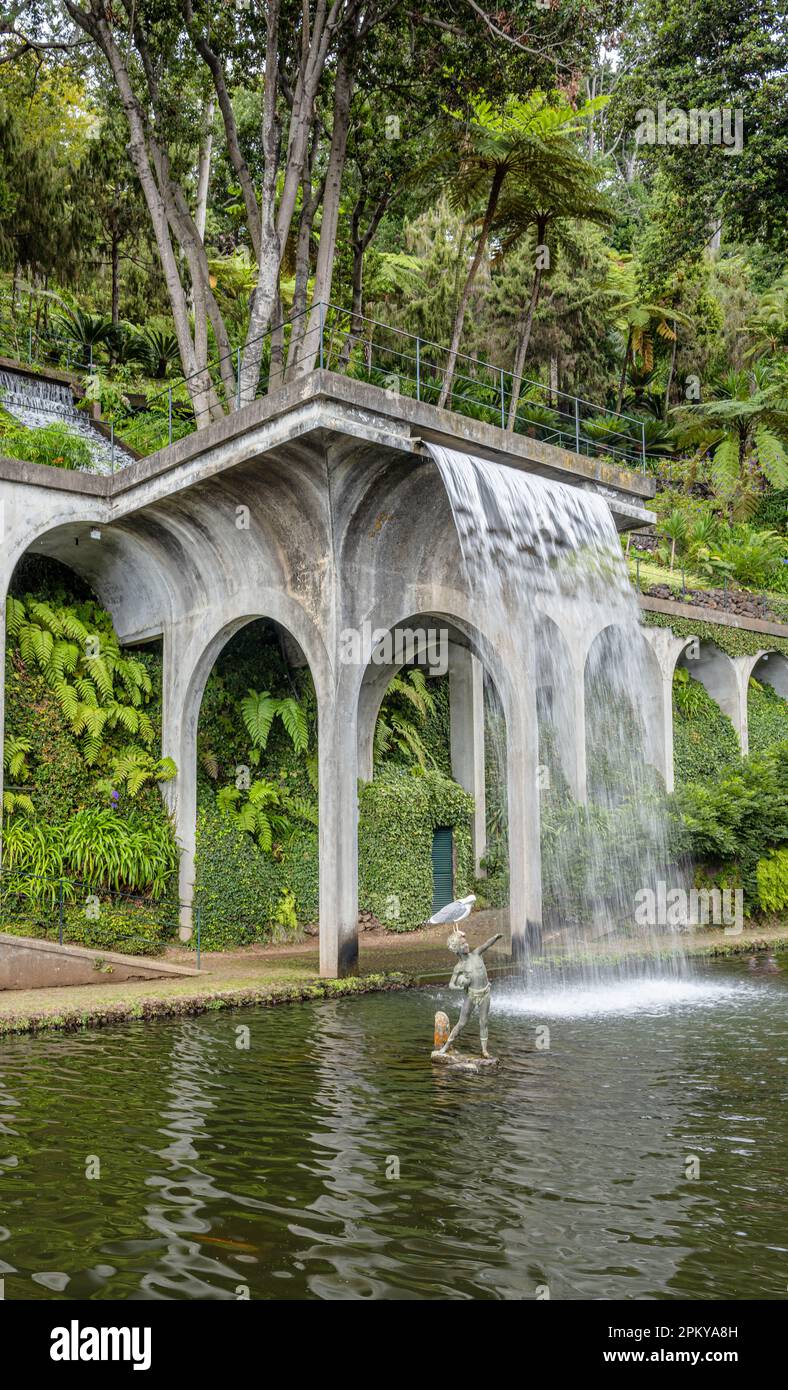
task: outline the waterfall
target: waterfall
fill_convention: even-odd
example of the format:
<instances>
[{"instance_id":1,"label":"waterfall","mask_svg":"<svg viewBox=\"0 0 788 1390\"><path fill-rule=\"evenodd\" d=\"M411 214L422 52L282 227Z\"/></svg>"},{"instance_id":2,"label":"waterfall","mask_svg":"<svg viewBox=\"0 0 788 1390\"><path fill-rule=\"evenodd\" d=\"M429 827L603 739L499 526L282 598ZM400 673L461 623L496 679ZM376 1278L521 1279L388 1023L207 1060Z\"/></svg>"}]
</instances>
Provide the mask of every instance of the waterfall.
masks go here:
<instances>
[{"instance_id":1,"label":"waterfall","mask_svg":"<svg viewBox=\"0 0 788 1390\"><path fill-rule=\"evenodd\" d=\"M676 922L659 918L666 891L685 884L685 869L673 861L663 783L657 772L659 672L640 625L640 612L609 508L602 495L431 444L430 449L448 495L459 539L468 587L483 614L530 614L534 621L539 765L538 786L532 793L540 798L544 912L542 956L579 966L591 977L612 963L622 973L680 968L683 956ZM488 678L488 735L492 756L493 797L505 802L506 751L503 712ZM646 951L654 952L658 936L663 959L655 967L646 965ZM588 790L585 804L580 789L584 779Z\"/></svg>"},{"instance_id":2,"label":"waterfall","mask_svg":"<svg viewBox=\"0 0 788 1390\"><path fill-rule=\"evenodd\" d=\"M133 461L132 456L117 442L113 446L95 426L89 417L75 406L71 387L66 383L34 375L0 369L0 403L5 411L27 428L41 428L54 423L62 423L71 432L85 439L91 450L94 472L107 473L123 468Z\"/></svg>"}]
</instances>

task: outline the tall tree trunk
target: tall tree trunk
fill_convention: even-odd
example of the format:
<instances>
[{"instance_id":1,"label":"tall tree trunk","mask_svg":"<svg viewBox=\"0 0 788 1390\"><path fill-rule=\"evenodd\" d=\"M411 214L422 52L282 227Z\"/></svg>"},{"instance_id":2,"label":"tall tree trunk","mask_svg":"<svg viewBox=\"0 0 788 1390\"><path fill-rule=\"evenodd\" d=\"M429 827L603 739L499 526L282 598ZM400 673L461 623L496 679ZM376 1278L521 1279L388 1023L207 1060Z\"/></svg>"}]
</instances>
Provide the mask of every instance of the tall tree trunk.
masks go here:
<instances>
[{"instance_id":1,"label":"tall tree trunk","mask_svg":"<svg viewBox=\"0 0 788 1390\"><path fill-rule=\"evenodd\" d=\"M349 360L354 341L361 335L363 324L363 274L365 253L391 200L391 190L387 190L379 199L369 223L363 235L360 230L360 224L367 198L362 194L354 208L351 224L351 244L353 252L353 262L351 284L351 314L349 331L344 341L340 355L340 361L344 367Z\"/></svg>"},{"instance_id":2,"label":"tall tree trunk","mask_svg":"<svg viewBox=\"0 0 788 1390\"><path fill-rule=\"evenodd\" d=\"M291 320L291 330L285 379L289 381L296 374L307 330L307 301L312 233L314 218L323 197L325 186L325 174L313 190L312 181L318 148L318 138L313 138L311 154L304 171L302 186L302 206L296 250L294 291Z\"/></svg>"},{"instance_id":3,"label":"tall tree trunk","mask_svg":"<svg viewBox=\"0 0 788 1390\"><path fill-rule=\"evenodd\" d=\"M337 65L335 84L331 145L326 173L320 236L313 290L313 306L310 313L304 350L295 374L300 376L313 369L320 347L320 334L325 312L320 306L330 302L341 192L341 182L345 161L354 75L354 50L352 41L341 51Z\"/></svg>"},{"instance_id":4,"label":"tall tree trunk","mask_svg":"<svg viewBox=\"0 0 788 1390\"><path fill-rule=\"evenodd\" d=\"M632 330L630 326L628 333L625 351L619 383L616 408L618 413L621 412L631 349L632 335Z\"/></svg>"},{"instance_id":5,"label":"tall tree trunk","mask_svg":"<svg viewBox=\"0 0 788 1390\"><path fill-rule=\"evenodd\" d=\"M668 415L671 389L674 375L677 352L678 332L678 327L674 323L674 334L668 375L663 405L663 420L667 421Z\"/></svg>"},{"instance_id":6,"label":"tall tree trunk","mask_svg":"<svg viewBox=\"0 0 788 1390\"><path fill-rule=\"evenodd\" d=\"M120 288L119 277L119 258L120 236L116 223L113 222L111 237L111 317L113 325L117 326L119 322Z\"/></svg>"},{"instance_id":7,"label":"tall tree trunk","mask_svg":"<svg viewBox=\"0 0 788 1390\"><path fill-rule=\"evenodd\" d=\"M285 367L284 359L285 349L283 314L281 298L277 291L272 318L271 345L268 387L268 393L277 388L284 381Z\"/></svg>"},{"instance_id":8,"label":"tall tree trunk","mask_svg":"<svg viewBox=\"0 0 788 1390\"><path fill-rule=\"evenodd\" d=\"M515 428L517 413L526 357L530 340L533 321L539 298L542 274L542 266L536 265L528 308L518 340L512 376L511 398L507 426L508 432L513 432Z\"/></svg>"},{"instance_id":9,"label":"tall tree trunk","mask_svg":"<svg viewBox=\"0 0 788 1390\"><path fill-rule=\"evenodd\" d=\"M558 402L558 394L559 386L558 382L559 374L559 365L557 355L551 353L549 365L549 403L552 408L557 408Z\"/></svg>"},{"instance_id":10,"label":"tall tree trunk","mask_svg":"<svg viewBox=\"0 0 788 1390\"><path fill-rule=\"evenodd\" d=\"M505 167L499 166L495 171L491 184L486 208L474 256L467 274L457 310L443 383L438 402L439 407L444 407L450 395L463 328L471 293L488 241L491 226L497 207L506 172Z\"/></svg>"},{"instance_id":11,"label":"tall tree trunk","mask_svg":"<svg viewBox=\"0 0 788 1390\"><path fill-rule=\"evenodd\" d=\"M199 236L204 244L207 215L208 193L210 180L213 136L212 129L215 106L212 96L206 101L203 112L203 127L204 131L199 151L195 214L195 225Z\"/></svg>"}]
</instances>

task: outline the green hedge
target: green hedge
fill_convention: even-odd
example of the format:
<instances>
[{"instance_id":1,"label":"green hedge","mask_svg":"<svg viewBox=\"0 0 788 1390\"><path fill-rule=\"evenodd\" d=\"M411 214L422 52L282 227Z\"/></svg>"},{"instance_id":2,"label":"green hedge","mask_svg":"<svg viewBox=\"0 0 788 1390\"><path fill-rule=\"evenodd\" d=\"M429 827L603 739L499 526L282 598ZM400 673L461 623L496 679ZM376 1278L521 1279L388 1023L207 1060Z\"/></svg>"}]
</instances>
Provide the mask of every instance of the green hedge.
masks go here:
<instances>
[{"instance_id":1,"label":"green hedge","mask_svg":"<svg viewBox=\"0 0 788 1390\"><path fill-rule=\"evenodd\" d=\"M174 915L163 917L161 910L145 904L123 907L101 903L99 917L95 920L87 917L83 905L66 907L63 922L63 939L65 943L74 944L97 950L113 951L131 955L155 956L163 951L168 937L172 936L177 924ZM18 904L10 906L7 897L0 912L0 929L8 934L57 941L59 937L59 915L57 905L50 908L38 907L32 910L26 905Z\"/></svg>"},{"instance_id":2,"label":"green hedge","mask_svg":"<svg viewBox=\"0 0 788 1390\"><path fill-rule=\"evenodd\" d=\"M408 931L424 923L431 913L433 892L431 858L433 832L437 826L451 826L454 832L455 868L455 895L461 897L473 889L473 858L471 824L474 806L473 798L456 783L439 771L391 770L381 773L374 782L361 786L359 801L359 896L362 909L371 911L391 930Z\"/></svg>"},{"instance_id":3,"label":"green hedge","mask_svg":"<svg viewBox=\"0 0 788 1390\"><path fill-rule=\"evenodd\" d=\"M732 723L700 683L690 677L697 710L689 716L673 701L674 772L676 785L717 778L740 761L740 749L738 739Z\"/></svg>"},{"instance_id":4,"label":"green hedge","mask_svg":"<svg viewBox=\"0 0 788 1390\"><path fill-rule=\"evenodd\" d=\"M748 713L749 749L751 754L764 752L788 738L788 701L780 697L771 685L764 684L759 690L751 685L748 691Z\"/></svg>"},{"instance_id":5,"label":"green hedge","mask_svg":"<svg viewBox=\"0 0 788 1390\"><path fill-rule=\"evenodd\" d=\"M453 826L456 864L455 889L459 896L473 890L473 859L471 825L474 801L461 787L438 771L391 769L359 789L359 909L372 912L392 930L408 931L422 924L432 911L431 847L434 828L441 825ZM277 933L277 907L286 888L294 893L298 922L304 924L318 920L318 832L304 829L291 840L278 861L263 853L251 837L212 804L206 795L198 813L196 900L201 909L201 944L207 950L221 950L256 941L269 942Z\"/></svg>"}]
</instances>

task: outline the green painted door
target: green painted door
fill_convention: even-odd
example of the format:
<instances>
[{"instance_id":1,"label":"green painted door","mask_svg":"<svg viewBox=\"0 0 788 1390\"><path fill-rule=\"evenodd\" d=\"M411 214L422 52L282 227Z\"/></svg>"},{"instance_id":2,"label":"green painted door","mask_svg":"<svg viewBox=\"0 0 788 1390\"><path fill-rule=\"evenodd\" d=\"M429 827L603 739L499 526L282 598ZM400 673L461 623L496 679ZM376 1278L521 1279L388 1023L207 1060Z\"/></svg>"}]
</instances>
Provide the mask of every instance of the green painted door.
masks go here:
<instances>
[{"instance_id":1,"label":"green painted door","mask_svg":"<svg viewBox=\"0 0 788 1390\"><path fill-rule=\"evenodd\" d=\"M432 846L433 896L432 912L436 911L452 901L454 896L453 881L453 860L452 831L450 827L437 827L434 832Z\"/></svg>"}]
</instances>

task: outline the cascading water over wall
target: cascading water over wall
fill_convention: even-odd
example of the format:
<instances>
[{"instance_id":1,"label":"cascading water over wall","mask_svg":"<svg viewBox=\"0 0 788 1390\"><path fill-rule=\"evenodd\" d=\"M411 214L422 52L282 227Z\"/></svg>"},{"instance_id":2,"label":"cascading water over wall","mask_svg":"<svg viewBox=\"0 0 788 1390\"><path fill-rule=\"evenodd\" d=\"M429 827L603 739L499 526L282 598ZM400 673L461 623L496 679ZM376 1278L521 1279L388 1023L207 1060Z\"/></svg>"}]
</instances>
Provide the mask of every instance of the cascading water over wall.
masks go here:
<instances>
[{"instance_id":1,"label":"cascading water over wall","mask_svg":"<svg viewBox=\"0 0 788 1390\"><path fill-rule=\"evenodd\" d=\"M544 479L517 469L430 445L449 498L461 548L466 581L480 613L490 614L534 644L539 748L538 786L532 790L540 805L544 925L541 953L582 964L586 974L616 957L618 970L644 972L642 947L662 939L661 972L681 965L680 936L650 910L657 907L667 887L685 883L685 870L671 850L665 794L654 765L659 727L654 703L658 686L653 654L641 631L638 602L629 580L614 521L604 498L593 492ZM507 767L503 713L488 680L492 709L488 729L499 742L493 762L501 769Z\"/></svg>"},{"instance_id":2,"label":"cascading water over wall","mask_svg":"<svg viewBox=\"0 0 788 1390\"><path fill-rule=\"evenodd\" d=\"M75 406L72 392L68 384L30 374L0 370L0 403L5 411L27 428L43 428L54 423L61 423L71 432L86 440L90 448L95 473L106 473L125 467L132 461L132 456L117 441L113 446L95 426L88 416Z\"/></svg>"}]
</instances>

